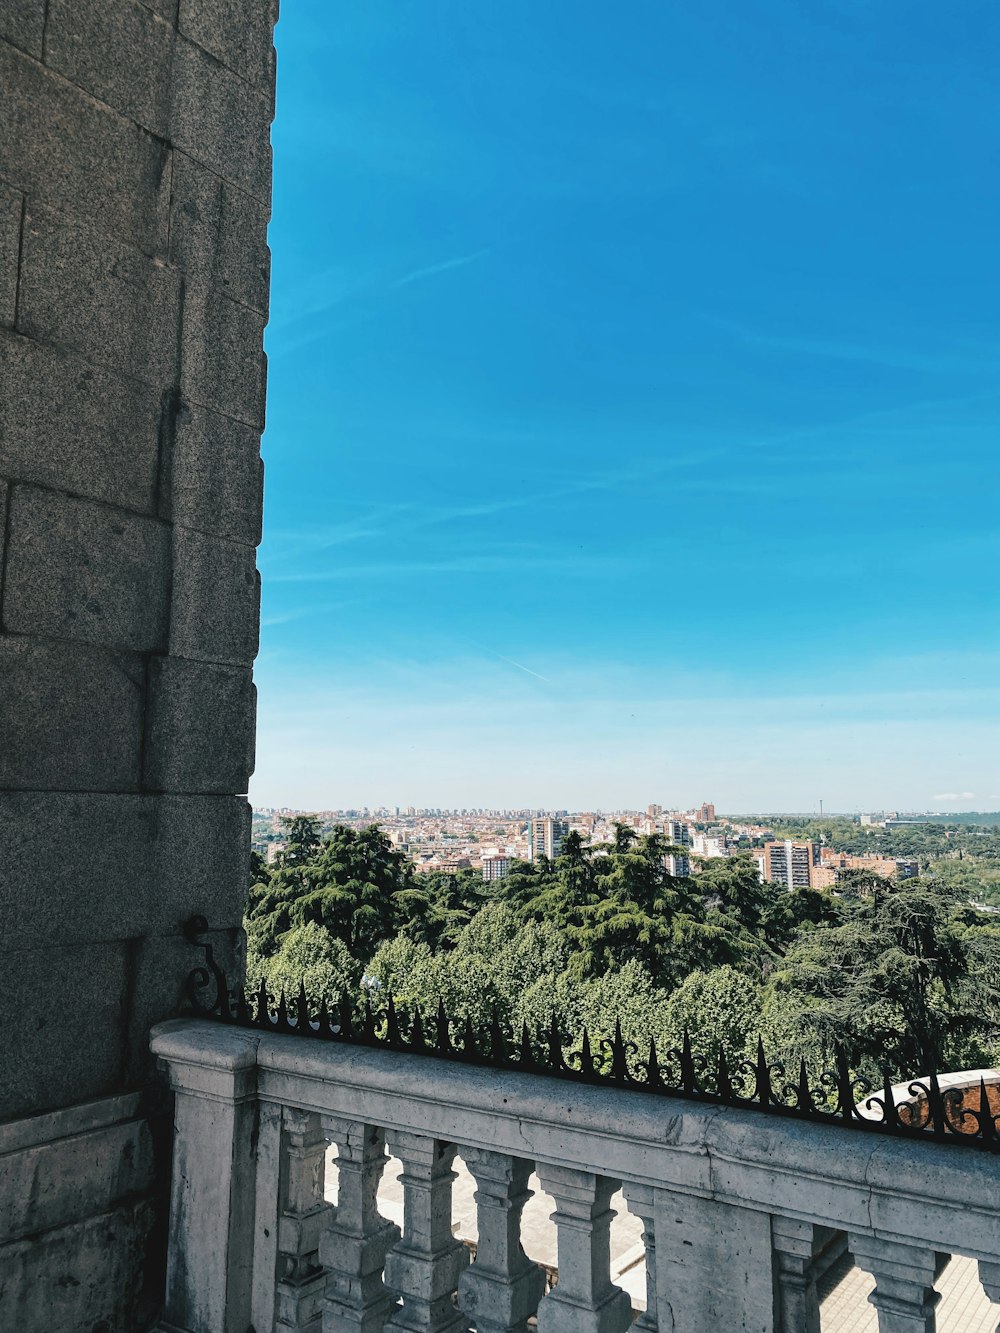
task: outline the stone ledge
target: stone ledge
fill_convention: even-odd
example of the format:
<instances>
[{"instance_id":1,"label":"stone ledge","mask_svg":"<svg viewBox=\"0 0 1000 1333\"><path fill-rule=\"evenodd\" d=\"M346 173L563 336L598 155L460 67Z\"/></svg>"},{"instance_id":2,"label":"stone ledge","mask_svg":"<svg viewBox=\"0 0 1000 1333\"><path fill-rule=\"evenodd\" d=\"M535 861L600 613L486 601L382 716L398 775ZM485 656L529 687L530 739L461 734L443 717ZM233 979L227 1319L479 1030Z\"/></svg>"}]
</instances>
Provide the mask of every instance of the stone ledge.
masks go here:
<instances>
[{"instance_id":1,"label":"stone ledge","mask_svg":"<svg viewBox=\"0 0 1000 1333\"><path fill-rule=\"evenodd\" d=\"M87 1220L49 1231L42 1235L0 1247L0 1328L62 1331L145 1327L153 1312L142 1293L142 1277L150 1235L157 1219L151 1201L141 1200Z\"/></svg>"},{"instance_id":2,"label":"stone ledge","mask_svg":"<svg viewBox=\"0 0 1000 1333\"><path fill-rule=\"evenodd\" d=\"M141 1093L133 1092L80 1103L53 1111L0 1124L0 1155L17 1152L68 1137L79 1135L102 1129L119 1122L136 1118L141 1100Z\"/></svg>"},{"instance_id":3,"label":"stone ledge","mask_svg":"<svg viewBox=\"0 0 1000 1333\"><path fill-rule=\"evenodd\" d=\"M154 1166L149 1128L145 1120L135 1118L77 1132L0 1156L0 1246L90 1218L150 1192L154 1184Z\"/></svg>"}]
</instances>

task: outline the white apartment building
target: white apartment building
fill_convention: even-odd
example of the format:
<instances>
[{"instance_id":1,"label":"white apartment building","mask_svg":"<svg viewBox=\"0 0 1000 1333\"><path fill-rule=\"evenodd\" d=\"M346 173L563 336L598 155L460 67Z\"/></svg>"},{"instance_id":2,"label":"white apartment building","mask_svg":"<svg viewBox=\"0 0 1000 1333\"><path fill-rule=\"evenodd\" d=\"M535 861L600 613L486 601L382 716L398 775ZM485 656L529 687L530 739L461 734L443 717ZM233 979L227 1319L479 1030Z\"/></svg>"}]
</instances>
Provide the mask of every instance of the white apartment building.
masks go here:
<instances>
[{"instance_id":1,"label":"white apartment building","mask_svg":"<svg viewBox=\"0 0 1000 1333\"><path fill-rule=\"evenodd\" d=\"M692 843L691 831L689 825L683 821L672 819L665 819L663 823L663 832L668 843L680 847L690 847ZM691 875L691 864L689 856L681 854L671 854L664 857L664 864L670 876L685 877Z\"/></svg>"},{"instance_id":2,"label":"white apartment building","mask_svg":"<svg viewBox=\"0 0 1000 1333\"><path fill-rule=\"evenodd\" d=\"M564 819L536 818L531 821L530 836L531 860L537 860L543 855L552 861L561 854L562 842L569 831L569 821Z\"/></svg>"}]
</instances>

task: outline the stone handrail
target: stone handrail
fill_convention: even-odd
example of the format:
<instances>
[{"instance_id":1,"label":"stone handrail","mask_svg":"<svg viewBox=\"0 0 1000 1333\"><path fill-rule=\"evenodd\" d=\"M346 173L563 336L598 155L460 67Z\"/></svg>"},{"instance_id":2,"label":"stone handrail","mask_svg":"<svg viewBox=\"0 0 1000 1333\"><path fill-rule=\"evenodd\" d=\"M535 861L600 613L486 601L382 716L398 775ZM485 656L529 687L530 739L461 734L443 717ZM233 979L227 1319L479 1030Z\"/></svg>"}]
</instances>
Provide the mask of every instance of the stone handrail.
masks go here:
<instances>
[{"instance_id":1,"label":"stone handrail","mask_svg":"<svg viewBox=\"0 0 1000 1333\"><path fill-rule=\"evenodd\" d=\"M328 1332L524 1333L533 1314L542 1333L619 1333L632 1323L631 1301L610 1279L610 1199L621 1184L630 1211L643 1221L648 1303L637 1327L672 1333L708 1333L716 1328L769 1333L819 1333L814 1259L833 1233L845 1234L856 1263L875 1277L874 1303L883 1333L932 1333L937 1277L944 1253L977 1258L986 1295L1000 1302L1000 1157L931 1142L919 1143L612 1088L571 1085L549 1077L233 1028L186 1018L155 1027L152 1050L168 1071L176 1098L167 1300L161 1328L171 1333ZM520 1217L532 1169L555 1202L559 1282L550 1291L520 1246ZM451 1185L456 1152L475 1177L479 1232L475 1263L451 1232ZM387 1144L403 1166L403 1232L378 1215L376 1197ZM337 1146L337 1206L327 1203L323 1183L327 1148Z\"/></svg>"}]
</instances>

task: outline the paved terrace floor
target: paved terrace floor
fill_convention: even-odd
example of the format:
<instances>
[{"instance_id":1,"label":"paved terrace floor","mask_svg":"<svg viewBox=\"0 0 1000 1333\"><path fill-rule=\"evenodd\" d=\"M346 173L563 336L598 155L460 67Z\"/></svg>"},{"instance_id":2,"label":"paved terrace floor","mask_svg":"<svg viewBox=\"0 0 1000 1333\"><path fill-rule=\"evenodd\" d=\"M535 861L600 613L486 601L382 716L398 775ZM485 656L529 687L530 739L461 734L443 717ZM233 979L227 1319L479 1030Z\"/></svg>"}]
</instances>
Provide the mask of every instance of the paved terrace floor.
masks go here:
<instances>
[{"instance_id":1,"label":"paved terrace floor","mask_svg":"<svg viewBox=\"0 0 1000 1333\"><path fill-rule=\"evenodd\" d=\"M1000 1310L990 1302L981 1288L976 1262L962 1258L952 1259L936 1285L942 1297L938 1310L938 1333L997 1333ZM820 1288L822 1333L878 1333L877 1313L867 1299L874 1285L870 1275L851 1265L846 1258L831 1268ZM635 1309L645 1309L645 1268L640 1221L629 1213L621 1193L612 1202L618 1214L612 1229L612 1275L615 1282L629 1292ZM521 1241L528 1256L552 1269L556 1263L556 1229L549 1216L555 1205L541 1190L536 1176L531 1177L530 1186L535 1192L524 1209ZM453 1232L464 1241L475 1242L477 1235L474 1179L459 1160L453 1192ZM404 1200L399 1177L402 1168L398 1160L390 1158L379 1194L380 1212L401 1226ZM334 1170L327 1177L336 1181Z\"/></svg>"}]
</instances>

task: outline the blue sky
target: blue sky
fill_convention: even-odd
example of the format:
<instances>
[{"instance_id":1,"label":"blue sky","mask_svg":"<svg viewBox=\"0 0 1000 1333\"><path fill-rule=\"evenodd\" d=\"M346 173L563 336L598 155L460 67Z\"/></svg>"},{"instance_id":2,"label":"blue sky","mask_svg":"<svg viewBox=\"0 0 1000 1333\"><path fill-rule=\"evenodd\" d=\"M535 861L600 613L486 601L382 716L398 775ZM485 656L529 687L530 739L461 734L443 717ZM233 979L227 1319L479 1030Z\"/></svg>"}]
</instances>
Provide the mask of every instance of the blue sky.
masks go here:
<instances>
[{"instance_id":1,"label":"blue sky","mask_svg":"<svg viewBox=\"0 0 1000 1333\"><path fill-rule=\"evenodd\" d=\"M363 804L502 805L590 808L715 800L720 809L1000 808L997 441L1000 422L1000 281L997 270L1000 10L992 0L813 0L616 6L462 0L306 0L283 6L278 45L266 490L258 759L253 801L321 808Z\"/></svg>"}]
</instances>

